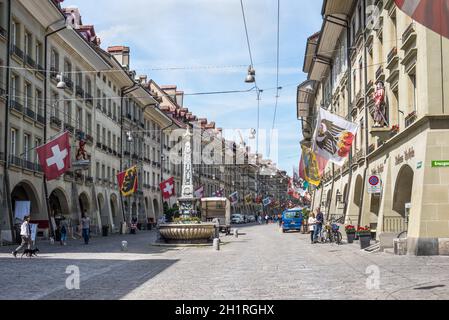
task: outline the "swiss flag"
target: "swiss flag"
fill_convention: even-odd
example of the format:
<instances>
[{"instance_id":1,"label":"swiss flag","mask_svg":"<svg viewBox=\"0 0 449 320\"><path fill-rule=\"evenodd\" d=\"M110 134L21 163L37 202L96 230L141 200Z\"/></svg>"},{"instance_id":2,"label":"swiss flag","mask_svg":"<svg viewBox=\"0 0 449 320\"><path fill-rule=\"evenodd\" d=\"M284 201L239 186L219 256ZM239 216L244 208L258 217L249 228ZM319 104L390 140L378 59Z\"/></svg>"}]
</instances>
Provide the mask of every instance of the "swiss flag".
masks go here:
<instances>
[{"instance_id":1,"label":"swiss flag","mask_svg":"<svg viewBox=\"0 0 449 320\"><path fill-rule=\"evenodd\" d=\"M62 175L71 168L71 158L69 138L69 133L65 132L64 134L42 146L41 146L36 149L39 159L40 164L46 177L48 181L54 180Z\"/></svg>"},{"instance_id":2,"label":"swiss flag","mask_svg":"<svg viewBox=\"0 0 449 320\"><path fill-rule=\"evenodd\" d=\"M449 38L449 0L394 0L397 6L408 15L421 24L430 29L447 38Z\"/></svg>"},{"instance_id":3,"label":"swiss flag","mask_svg":"<svg viewBox=\"0 0 449 320\"><path fill-rule=\"evenodd\" d=\"M163 199L169 199L173 196L175 196L175 190L174 177L171 177L171 178L159 184L162 193Z\"/></svg>"}]
</instances>

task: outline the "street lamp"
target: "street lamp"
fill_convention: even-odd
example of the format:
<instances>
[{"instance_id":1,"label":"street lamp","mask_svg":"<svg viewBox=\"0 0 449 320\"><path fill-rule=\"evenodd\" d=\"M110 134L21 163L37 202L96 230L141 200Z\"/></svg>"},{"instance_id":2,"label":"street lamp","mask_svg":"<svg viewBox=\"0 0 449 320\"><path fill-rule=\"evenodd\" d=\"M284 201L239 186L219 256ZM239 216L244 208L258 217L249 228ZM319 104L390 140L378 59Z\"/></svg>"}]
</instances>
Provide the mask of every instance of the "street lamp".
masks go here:
<instances>
[{"instance_id":1,"label":"street lamp","mask_svg":"<svg viewBox=\"0 0 449 320\"><path fill-rule=\"evenodd\" d=\"M255 83L255 77L256 73L255 70L251 64L248 68L248 75L246 77L245 82L248 83Z\"/></svg>"},{"instance_id":2,"label":"street lamp","mask_svg":"<svg viewBox=\"0 0 449 320\"><path fill-rule=\"evenodd\" d=\"M56 76L56 80L58 81L57 85L57 89L66 89L66 83L64 82L64 78L62 73Z\"/></svg>"}]
</instances>

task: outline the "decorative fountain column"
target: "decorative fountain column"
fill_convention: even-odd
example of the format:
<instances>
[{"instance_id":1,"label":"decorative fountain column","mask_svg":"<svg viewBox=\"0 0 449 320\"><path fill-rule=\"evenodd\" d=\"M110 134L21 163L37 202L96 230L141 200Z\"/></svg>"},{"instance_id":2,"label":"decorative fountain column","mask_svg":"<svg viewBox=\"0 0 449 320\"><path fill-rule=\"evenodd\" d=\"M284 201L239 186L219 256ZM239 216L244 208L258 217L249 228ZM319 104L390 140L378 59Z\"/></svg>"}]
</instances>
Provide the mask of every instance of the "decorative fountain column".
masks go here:
<instances>
[{"instance_id":1,"label":"decorative fountain column","mask_svg":"<svg viewBox=\"0 0 449 320\"><path fill-rule=\"evenodd\" d=\"M159 230L162 239L168 243L185 243L189 244L202 243L207 243L212 241L215 234L215 224L211 223L202 223L199 218L196 222L193 218L196 218L196 204L197 200L194 196L193 178L192 171L192 135L188 127L185 134L183 137L183 175L181 195L178 201L180 220L176 223L164 224L160 225Z\"/></svg>"},{"instance_id":2,"label":"decorative fountain column","mask_svg":"<svg viewBox=\"0 0 449 320\"><path fill-rule=\"evenodd\" d=\"M183 170L182 189L181 196L178 200L179 213L181 218L186 219L196 215L196 199L194 198L193 189L192 161L192 151L191 140L192 136L188 127L187 130L183 137L183 142L184 146L183 151Z\"/></svg>"}]
</instances>

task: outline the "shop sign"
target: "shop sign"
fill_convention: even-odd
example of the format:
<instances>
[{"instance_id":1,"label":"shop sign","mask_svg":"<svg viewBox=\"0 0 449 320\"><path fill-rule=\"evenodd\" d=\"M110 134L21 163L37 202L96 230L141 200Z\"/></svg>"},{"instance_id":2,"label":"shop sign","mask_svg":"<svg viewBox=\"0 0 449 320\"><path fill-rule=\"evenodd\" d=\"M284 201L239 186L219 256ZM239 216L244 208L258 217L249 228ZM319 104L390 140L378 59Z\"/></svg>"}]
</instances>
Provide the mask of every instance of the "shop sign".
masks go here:
<instances>
[{"instance_id":1,"label":"shop sign","mask_svg":"<svg viewBox=\"0 0 449 320\"><path fill-rule=\"evenodd\" d=\"M449 160L433 160L432 163L432 168L438 168L445 167L449 167Z\"/></svg>"},{"instance_id":2,"label":"shop sign","mask_svg":"<svg viewBox=\"0 0 449 320\"><path fill-rule=\"evenodd\" d=\"M411 147L402 154L397 155L395 158L395 165L398 165L415 157L415 154L414 149L415 148Z\"/></svg>"}]
</instances>

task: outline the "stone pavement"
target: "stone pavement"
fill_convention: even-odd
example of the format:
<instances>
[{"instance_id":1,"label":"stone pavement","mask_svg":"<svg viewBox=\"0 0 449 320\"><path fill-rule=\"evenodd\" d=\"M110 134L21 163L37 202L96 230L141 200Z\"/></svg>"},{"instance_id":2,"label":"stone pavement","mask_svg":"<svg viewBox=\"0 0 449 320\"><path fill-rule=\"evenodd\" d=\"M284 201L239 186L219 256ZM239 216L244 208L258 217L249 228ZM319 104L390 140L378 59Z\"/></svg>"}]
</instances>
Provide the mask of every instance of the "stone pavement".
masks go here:
<instances>
[{"instance_id":1,"label":"stone pavement","mask_svg":"<svg viewBox=\"0 0 449 320\"><path fill-rule=\"evenodd\" d=\"M91 244L84 246L81 240L72 241L65 247L43 243L39 245L41 252L38 258L28 259L14 259L10 253L11 247L0 247L0 299L207 299L235 299L239 300L258 299L268 300L289 299L449 299L449 257L430 257L396 256L384 253L368 253L360 251L357 245L310 244L309 236L298 233L280 233L276 224L238 227L243 234L236 238L229 236L223 238L224 243L218 252L209 247L159 247L150 245L156 238L156 231L145 231L135 235L120 236L116 235L105 238L94 238ZM66 268L73 265L80 269L81 281L79 290L68 290L65 285L67 276ZM129 250L123 253L119 247L122 240L129 241Z\"/></svg>"}]
</instances>

